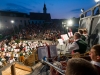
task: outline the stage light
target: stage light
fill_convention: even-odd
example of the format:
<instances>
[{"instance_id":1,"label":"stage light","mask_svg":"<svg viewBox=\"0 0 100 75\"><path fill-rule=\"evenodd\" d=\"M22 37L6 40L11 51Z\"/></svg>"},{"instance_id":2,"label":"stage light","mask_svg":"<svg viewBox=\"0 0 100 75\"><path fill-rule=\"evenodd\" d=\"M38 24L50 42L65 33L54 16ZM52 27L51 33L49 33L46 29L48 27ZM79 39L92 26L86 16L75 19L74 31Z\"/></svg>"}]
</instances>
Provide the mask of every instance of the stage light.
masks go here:
<instances>
[{"instance_id":1,"label":"stage light","mask_svg":"<svg viewBox=\"0 0 100 75\"><path fill-rule=\"evenodd\" d=\"M73 22L72 20L69 20L67 26L72 26Z\"/></svg>"},{"instance_id":2,"label":"stage light","mask_svg":"<svg viewBox=\"0 0 100 75\"><path fill-rule=\"evenodd\" d=\"M82 14L84 11L84 9L81 9Z\"/></svg>"},{"instance_id":3,"label":"stage light","mask_svg":"<svg viewBox=\"0 0 100 75\"><path fill-rule=\"evenodd\" d=\"M11 20L12 25L14 22L14 20Z\"/></svg>"},{"instance_id":4,"label":"stage light","mask_svg":"<svg viewBox=\"0 0 100 75\"><path fill-rule=\"evenodd\" d=\"M95 1L97 4L100 0L95 0Z\"/></svg>"}]
</instances>

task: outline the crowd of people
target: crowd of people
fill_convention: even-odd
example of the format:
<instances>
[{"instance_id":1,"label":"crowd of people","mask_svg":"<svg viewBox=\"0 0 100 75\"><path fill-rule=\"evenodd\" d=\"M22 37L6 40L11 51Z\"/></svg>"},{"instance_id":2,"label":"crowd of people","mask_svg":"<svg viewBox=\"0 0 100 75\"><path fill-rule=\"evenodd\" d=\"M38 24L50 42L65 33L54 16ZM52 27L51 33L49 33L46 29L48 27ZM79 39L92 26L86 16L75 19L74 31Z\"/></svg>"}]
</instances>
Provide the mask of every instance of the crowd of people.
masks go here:
<instances>
[{"instance_id":1,"label":"crowd of people","mask_svg":"<svg viewBox=\"0 0 100 75\"><path fill-rule=\"evenodd\" d=\"M15 40L7 41L9 40L3 40L5 41L1 41L0 44L0 64L1 62L0 66L2 67L6 65L15 61L20 62L22 62L23 63L26 57L27 58L32 52L32 48L34 47L31 47L32 45L31 41L30 44L28 41L28 43L24 41L25 42L20 41L19 43L16 43Z\"/></svg>"},{"instance_id":2,"label":"crowd of people","mask_svg":"<svg viewBox=\"0 0 100 75\"><path fill-rule=\"evenodd\" d=\"M55 41L60 38L61 38L61 32L60 31L52 30L46 30L43 34L43 39L54 41Z\"/></svg>"},{"instance_id":3,"label":"crowd of people","mask_svg":"<svg viewBox=\"0 0 100 75\"><path fill-rule=\"evenodd\" d=\"M13 31L15 30L10 30L12 31L8 30L11 31L4 34L4 35L12 33L14 33L14 35L12 35L12 37L5 36L7 37L3 39L0 43L0 67L2 67L8 64L9 63L11 63L15 61L20 62L24 62L27 57L31 54L32 54L32 50L37 50L35 49L39 46L43 46L47 45L47 43L39 42L38 43L31 41L32 42L26 41L21 41L24 40L32 40L37 39L42 40L42 39L54 41L58 38L60 37L60 31L55 29L54 27L55 30L53 30L52 25L48 25L47 28L44 28L43 25L35 24L33 25L29 24L31 25L27 25L23 28L19 30L21 31L17 32ZM49 26L51 27L48 27Z\"/></svg>"},{"instance_id":4,"label":"crowd of people","mask_svg":"<svg viewBox=\"0 0 100 75\"><path fill-rule=\"evenodd\" d=\"M37 48L40 46L45 46L51 44L51 45L55 43L48 43L40 41L32 41L34 40L27 41L19 40L18 42L18 39L14 39L12 38L11 40L7 40L7 39L0 42L0 65L1 69L2 67L7 65L8 64L16 61L17 62L21 62L23 65L25 60L26 59L31 55L34 50L37 51Z\"/></svg>"},{"instance_id":5,"label":"crowd of people","mask_svg":"<svg viewBox=\"0 0 100 75\"><path fill-rule=\"evenodd\" d=\"M46 39L47 40L55 41L57 39L60 38L61 32L59 29L56 29L56 28L51 28L49 27L49 30L48 27L46 28L43 27L43 25L28 25L28 26L25 26L25 28L22 29L19 33L18 35L20 39L26 39L27 40L27 39L30 39L31 40L31 39L41 39L42 40ZM49 25L48 26L49 26ZM51 26L51 25L50 26Z\"/></svg>"},{"instance_id":6,"label":"crowd of people","mask_svg":"<svg viewBox=\"0 0 100 75\"><path fill-rule=\"evenodd\" d=\"M61 34L62 34L60 30L56 29L52 29L52 27L47 29L40 25L41 26L37 25L31 25L27 26L21 30L17 35L16 33L17 37L13 36L11 40L4 40L0 42L0 67L2 67L8 64L9 63L11 63L15 61L20 62L24 62L27 57L31 54L32 54L32 50L37 50L35 49L39 46L46 46L47 44L48 43L39 42L37 43L33 41L21 41L22 40L24 39L25 40L43 39L44 40L57 41L57 39L61 38ZM66 62L66 59L58 61L56 57L53 61L53 65L57 66L58 67L63 70L64 70L65 75L100 75L100 45L96 44L98 43L93 44L93 45L89 52L87 51L88 43L87 45L88 41L87 43L88 39L92 36L89 36L86 29L79 29L77 33L76 31L73 36L69 37L69 38L66 43L67 47L66 47L71 55L77 54L81 55L82 54L88 53L88 55L91 59L91 61L86 60L82 58L81 59L79 55L76 59L76 57L72 57L70 60L69 58ZM61 74L52 67L50 67L50 75L59 75ZM16 43L16 39L17 39L21 40L18 42L18 40Z\"/></svg>"}]
</instances>

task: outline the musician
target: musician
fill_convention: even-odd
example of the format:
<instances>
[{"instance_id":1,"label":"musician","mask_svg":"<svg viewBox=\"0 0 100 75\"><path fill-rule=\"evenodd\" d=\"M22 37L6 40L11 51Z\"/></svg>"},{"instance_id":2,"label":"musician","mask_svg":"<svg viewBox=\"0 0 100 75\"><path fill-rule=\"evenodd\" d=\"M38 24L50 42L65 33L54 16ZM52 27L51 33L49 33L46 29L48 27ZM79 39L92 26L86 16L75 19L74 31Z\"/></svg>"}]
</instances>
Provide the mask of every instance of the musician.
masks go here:
<instances>
[{"instance_id":1,"label":"musician","mask_svg":"<svg viewBox=\"0 0 100 75\"><path fill-rule=\"evenodd\" d=\"M87 49L87 45L86 42L81 39L81 37L80 33L76 32L75 34L74 32L74 37L73 38L75 39L69 39L69 42L67 46L68 47L68 51L73 52L74 53L79 52L80 54L85 53L86 49Z\"/></svg>"},{"instance_id":2,"label":"musician","mask_svg":"<svg viewBox=\"0 0 100 75\"><path fill-rule=\"evenodd\" d=\"M57 61L58 57L54 57L53 60L53 65L54 65L59 68L61 69L62 66L60 62ZM56 71L53 67L50 66L50 75L60 75L60 73Z\"/></svg>"},{"instance_id":3,"label":"musician","mask_svg":"<svg viewBox=\"0 0 100 75\"><path fill-rule=\"evenodd\" d=\"M84 29L83 31L83 35L87 38L86 39L88 38L88 33L86 29Z\"/></svg>"},{"instance_id":4,"label":"musician","mask_svg":"<svg viewBox=\"0 0 100 75\"><path fill-rule=\"evenodd\" d=\"M81 39L85 41L86 39L85 35L84 34L83 29L79 29L78 31L81 35Z\"/></svg>"},{"instance_id":5,"label":"musician","mask_svg":"<svg viewBox=\"0 0 100 75\"><path fill-rule=\"evenodd\" d=\"M91 61L92 59L91 63L98 69L99 75L100 75L100 45L94 45L91 49L89 55L90 53Z\"/></svg>"},{"instance_id":6,"label":"musician","mask_svg":"<svg viewBox=\"0 0 100 75\"><path fill-rule=\"evenodd\" d=\"M98 75L97 69L88 61L84 59L80 58L71 58L73 59L69 59L67 63L66 74L64 75Z\"/></svg>"}]
</instances>

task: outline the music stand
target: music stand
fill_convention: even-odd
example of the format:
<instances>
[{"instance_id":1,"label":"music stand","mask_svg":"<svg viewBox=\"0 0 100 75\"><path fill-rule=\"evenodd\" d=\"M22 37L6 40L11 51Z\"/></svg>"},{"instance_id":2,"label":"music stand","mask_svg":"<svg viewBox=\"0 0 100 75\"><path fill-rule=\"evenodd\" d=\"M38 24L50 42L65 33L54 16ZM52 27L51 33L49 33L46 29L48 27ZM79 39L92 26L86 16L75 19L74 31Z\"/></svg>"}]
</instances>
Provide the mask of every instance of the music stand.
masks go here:
<instances>
[{"instance_id":1,"label":"music stand","mask_svg":"<svg viewBox=\"0 0 100 75\"><path fill-rule=\"evenodd\" d=\"M61 56L63 49L62 51L62 47L64 44L62 39L58 39L59 44L61 48L60 49L60 54Z\"/></svg>"}]
</instances>

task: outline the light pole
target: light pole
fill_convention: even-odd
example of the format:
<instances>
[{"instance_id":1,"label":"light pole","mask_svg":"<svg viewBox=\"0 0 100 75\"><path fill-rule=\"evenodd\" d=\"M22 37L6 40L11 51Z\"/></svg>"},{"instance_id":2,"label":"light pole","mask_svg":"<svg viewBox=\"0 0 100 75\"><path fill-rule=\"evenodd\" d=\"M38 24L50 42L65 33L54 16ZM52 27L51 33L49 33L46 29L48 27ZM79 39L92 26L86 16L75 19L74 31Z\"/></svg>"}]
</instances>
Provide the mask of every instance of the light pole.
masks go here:
<instances>
[{"instance_id":1,"label":"light pole","mask_svg":"<svg viewBox=\"0 0 100 75\"><path fill-rule=\"evenodd\" d=\"M68 33L69 26L70 28L73 24L73 21L71 19L67 21L67 27L66 28ZM70 37L69 34L68 36Z\"/></svg>"},{"instance_id":2,"label":"light pole","mask_svg":"<svg viewBox=\"0 0 100 75\"><path fill-rule=\"evenodd\" d=\"M1 19L0 21L0 34L1 32Z\"/></svg>"},{"instance_id":3,"label":"light pole","mask_svg":"<svg viewBox=\"0 0 100 75\"><path fill-rule=\"evenodd\" d=\"M73 22L72 20L68 20L67 25L68 26L72 26Z\"/></svg>"},{"instance_id":4,"label":"light pole","mask_svg":"<svg viewBox=\"0 0 100 75\"><path fill-rule=\"evenodd\" d=\"M11 22L13 29L15 35L14 25L13 24L15 23L14 20L11 20Z\"/></svg>"},{"instance_id":5,"label":"light pole","mask_svg":"<svg viewBox=\"0 0 100 75\"><path fill-rule=\"evenodd\" d=\"M67 31L67 35L68 33L68 26L66 27Z\"/></svg>"},{"instance_id":6,"label":"light pole","mask_svg":"<svg viewBox=\"0 0 100 75\"><path fill-rule=\"evenodd\" d=\"M63 28L64 26L67 30L67 34L68 32L69 26L70 28L73 24L73 21L71 19L66 22L62 22Z\"/></svg>"},{"instance_id":7,"label":"light pole","mask_svg":"<svg viewBox=\"0 0 100 75\"><path fill-rule=\"evenodd\" d=\"M82 14L84 11L83 7L81 10Z\"/></svg>"},{"instance_id":8,"label":"light pole","mask_svg":"<svg viewBox=\"0 0 100 75\"><path fill-rule=\"evenodd\" d=\"M64 28L64 34L65 32L66 22L62 22L63 30Z\"/></svg>"},{"instance_id":9,"label":"light pole","mask_svg":"<svg viewBox=\"0 0 100 75\"><path fill-rule=\"evenodd\" d=\"M100 2L100 0L95 0L96 3Z\"/></svg>"}]
</instances>

